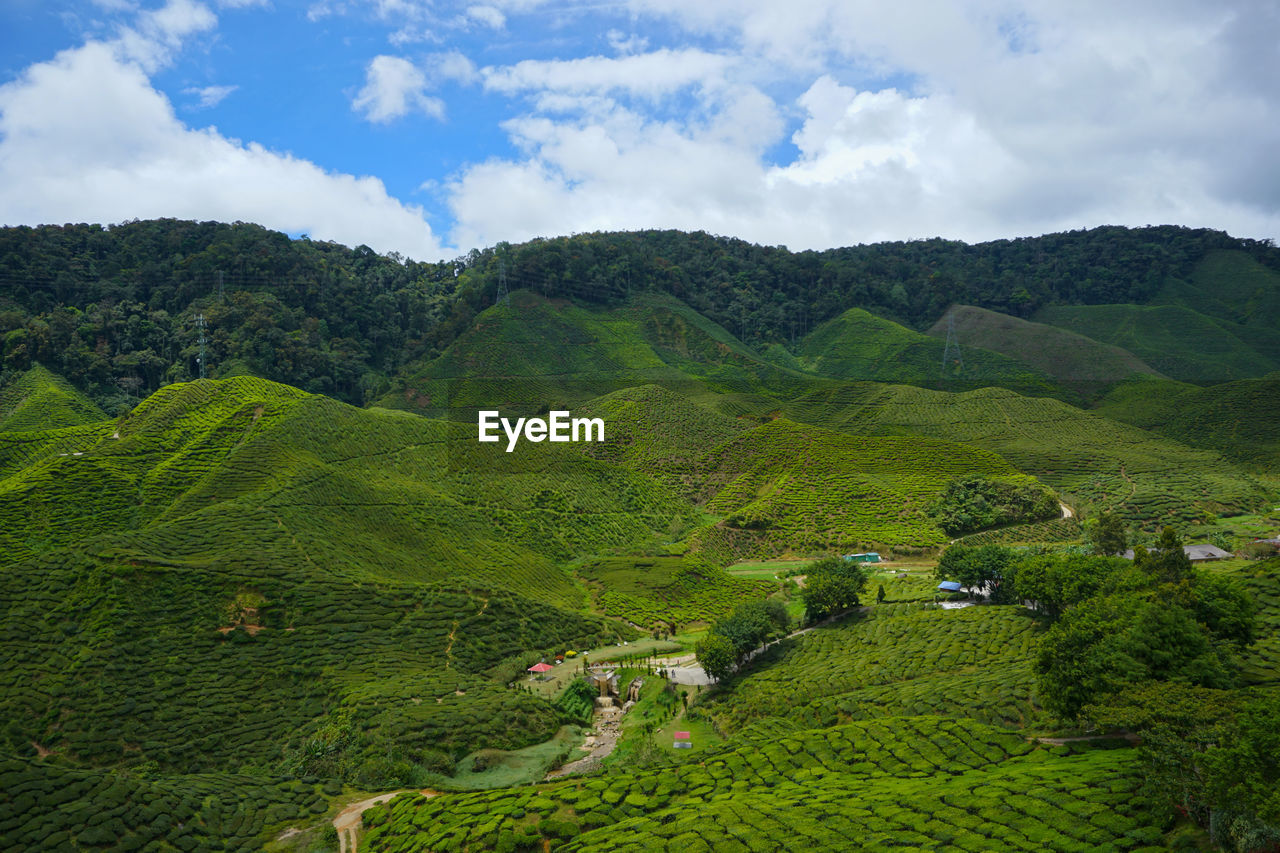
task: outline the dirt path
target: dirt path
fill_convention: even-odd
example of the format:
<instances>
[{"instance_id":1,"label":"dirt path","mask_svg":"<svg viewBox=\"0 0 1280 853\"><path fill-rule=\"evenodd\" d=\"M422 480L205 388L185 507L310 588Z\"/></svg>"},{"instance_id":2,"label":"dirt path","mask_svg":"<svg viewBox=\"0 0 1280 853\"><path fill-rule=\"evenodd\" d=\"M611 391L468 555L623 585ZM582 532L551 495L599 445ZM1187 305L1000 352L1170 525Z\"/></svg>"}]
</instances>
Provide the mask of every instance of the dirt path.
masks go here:
<instances>
[{"instance_id":1,"label":"dirt path","mask_svg":"<svg viewBox=\"0 0 1280 853\"><path fill-rule=\"evenodd\" d=\"M1064 745L1068 743L1085 742L1104 740L1112 740L1120 738L1135 746L1141 743L1141 737L1131 731L1108 735L1095 735L1064 737L1039 737L1029 738L1033 742L1048 745Z\"/></svg>"},{"instance_id":2,"label":"dirt path","mask_svg":"<svg viewBox=\"0 0 1280 853\"><path fill-rule=\"evenodd\" d=\"M586 756L567 763L551 771L546 775L545 779L550 780L591 770L614 750L621 735L620 724L619 720L599 723L593 747Z\"/></svg>"},{"instance_id":3,"label":"dirt path","mask_svg":"<svg viewBox=\"0 0 1280 853\"><path fill-rule=\"evenodd\" d=\"M340 853L358 853L358 843L359 833L362 826L361 819L364 811L373 806L386 802L401 793L419 793L425 796L435 796L437 792L429 790L415 791L411 789L403 789L386 793L349 805L333 819L333 824L338 833L340 845Z\"/></svg>"}]
</instances>

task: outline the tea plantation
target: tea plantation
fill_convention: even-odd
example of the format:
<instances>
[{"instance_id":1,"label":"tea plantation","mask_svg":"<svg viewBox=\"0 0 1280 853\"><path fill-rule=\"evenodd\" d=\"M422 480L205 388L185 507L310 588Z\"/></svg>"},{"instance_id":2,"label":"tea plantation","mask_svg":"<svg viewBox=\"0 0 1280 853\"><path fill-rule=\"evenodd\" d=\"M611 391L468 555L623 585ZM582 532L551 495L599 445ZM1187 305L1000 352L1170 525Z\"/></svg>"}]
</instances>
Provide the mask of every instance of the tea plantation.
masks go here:
<instances>
[{"instance_id":1,"label":"tea plantation","mask_svg":"<svg viewBox=\"0 0 1280 853\"><path fill-rule=\"evenodd\" d=\"M1114 388L1097 411L1073 407L1075 390L1019 360L966 349L971 371L901 386L875 382L940 360L940 341L854 308L787 348L773 341L763 355L682 301L650 292L593 305L519 291L398 375L378 405L364 409L251 376L170 384L113 418L43 367L11 375L0 389L0 849L313 851L336 849L321 829L345 803L396 788L450 790L433 798L408 795L365 813L361 851L914 849L1145 850L1176 848L1178 818L1148 802L1140 753L1126 744L1041 745L1035 738L1063 725L1043 709L1034 665L1044 625L1024 606L935 609L931 559L954 537L940 527L935 503L954 483L1000 480L1050 488L1033 524L1008 516L964 544L1082 542L1083 520L1108 507L1138 530L1212 519L1272 505L1271 428L1247 414L1266 405L1272 378L1201 390L1159 379ZM799 583L731 576L723 567L746 558L797 560L877 548L892 558L925 555L908 576L890 563L849 614L777 643L710 688L679 693L646 671L648 704L624 725L618 750L591 774L544 782L520 773L482 779L489 759L517 749L563 755L593 697L523 680L531 663L668 631L691 653L702 628L776 592L792 616L804 605ZM606 420L606 441L592 444L477 443L473 413L480 406L522 416L559 408ZM1274 564L1226 567L1259 606L1255 644L1238 650L1242 686L1260 694L1274 688L1280 653ZM1140 385L1219 407L1220 420L1143 397ZM669 749L674 725L697 732L697 750ZM1104 384L1141 362L1115 350ZM1057 495L1078 517L1045 520Z\"/></svg>"}]
</instances>

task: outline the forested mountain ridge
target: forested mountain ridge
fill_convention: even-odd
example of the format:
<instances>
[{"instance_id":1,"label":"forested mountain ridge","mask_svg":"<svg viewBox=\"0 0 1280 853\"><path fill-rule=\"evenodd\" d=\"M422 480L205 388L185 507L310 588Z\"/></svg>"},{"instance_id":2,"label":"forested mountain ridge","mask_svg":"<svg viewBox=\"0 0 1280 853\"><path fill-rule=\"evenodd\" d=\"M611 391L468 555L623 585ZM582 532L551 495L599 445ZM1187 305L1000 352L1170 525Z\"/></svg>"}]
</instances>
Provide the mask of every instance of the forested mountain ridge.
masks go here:
<instances>
[{"instance_id":1,"label":"forested mountain ridge","mask_svg":"<svg viewBox=\"0 0 1280 853\"><path fill-rule=\"evenodd\" d=\"M251 224L152 220L111 226L77 225L0 228L0 367L20 372L40 362L112 412L122 411L162 385L199 376L197 314L205 316L211 377L250 373L362 405L391 391L391 379L407 364L439 355L496 296L501 283L549 297L613 305L645 290L673 295L753 348L794 347L822 323L856 306L918 330L928 329L953 302L1025 317L1052 305L1183 304L1199 312L1225 311L1194 278L1198 263L1226 256L1235 279L1266 290L1280 266L1280 251L1267 242L1235 238L1222 232L1166 226L1135 229L1112 227L971 245L938 239L797 252L699 233L668 231L584 234L476 250L457 260L426 263L286 235ZM1235 308L1223 321L1266 324L1265 310L1243 318Z\"/></svg>"}]
</instances>

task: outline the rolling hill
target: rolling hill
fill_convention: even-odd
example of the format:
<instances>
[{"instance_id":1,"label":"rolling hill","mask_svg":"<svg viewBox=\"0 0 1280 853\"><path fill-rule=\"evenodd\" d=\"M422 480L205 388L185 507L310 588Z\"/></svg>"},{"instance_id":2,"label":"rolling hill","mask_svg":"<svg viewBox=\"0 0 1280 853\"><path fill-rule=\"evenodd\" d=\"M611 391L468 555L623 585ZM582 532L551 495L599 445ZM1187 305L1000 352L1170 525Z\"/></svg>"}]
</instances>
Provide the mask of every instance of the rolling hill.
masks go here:
<instances>
[{"instance_id":1,"label":"rolling hill","mask_svg":"<svg viewBox=\"0 0 1280 853\"><path fill-rule=\"evenodd\" d=\"M859 435L923 436L960 442L997 453L1024 472L1032 474L1059 491L1065 501L1084 513L1112 509L1137 526L1179 525L1207 516L1248 512L1265 504L1271 491L1252 474L1214 451L1193 448L1174 440L1048 398L1023 396L1010 390L994 388L956 394L911 387L864 383L795 399L786 410L791 418Z\"/></svg>"},{"instance_id":2,"label":"rolling hill","mask_svg":"<svg viewBox=\"0 0 1280 853\"><path fill-rule=\"evenodd\" d=\"M1118 347L1106 345L1069 331L972 306L953 306L926 334L945 340L951 323L967 357L971 347L978 347L1006 355L1042 371L1064 386L1088 398L1133 375L1159 376L1158 372L1130 353Z\"/></svg>"},{"instance_id":3,"label":"rolling hill","mask_svg":"<svg viewBox=\"0 0 1280 853\"><path fill-rule=\"evenodd\" d=\"M905 383L950 390L966 390L997 385L1032 394L1059 395L1074 398L1072 394L1061 387L1041 368L997 352L971 345L964 348L961 359L944 364L945 343L872 314L860 308L852 308L821 326L804 338L797 353L802 363L818 374L837 379Z\"/></svg>"},{"instance_id":4,"label":"rolling hill","mask_svg":"<svg viewBox=\"0 0 1280 853\"><path fill-rule=\"evenodd\" d=\"M66 381L37 364L0 388L0 432L19 432L81 425L103 420L106 416L93 402L70 386Z\"/></svg>"},{"instance_id":5,"label":"rolling hill","mask_svg":"<svg viewBox=\"0 0 1280 853\"><path fill-rule=\"evenodd\" d=\"M333 851L338 843L320 830L341 806L375 791L435 789L366 812L360 850L827 849L861 838L869 848L1149 850L1199 845L1149 798L1141 756L1128 742L1037 744L1056 725L1038 698L1033 663L1044 631L1029 610L1005 605L937 610L930 559L949 542L932 504L957 480L1008 479L1051 487L1078 517L978 532L964 542L1080 543L1079 519L1109 508L1145 532L1273 505L1280 450L1273 412L1280 358L1280 257L1271 246L1187 228L1109 229L971 246L939 240L801 253L679 231L579 235L475 252L451 264L418 264L238 226L167 222L0 231L0 264L19 286L0 299L0 848ZM845 617L775 644L714 687L669 684L640 634L673 634L691 652L701 626L804 581L779 582L773 564L725 570L735 560L816 557L869 548L895 558ZM594 696L526 680L532 662L624 642L611 653L640 695L599 773L554 782L516 764L523 749L563 759ZM605 421L605 440L589 444L477 442L478 408L524 417L560 408ZM1275 566L1226 568L1262 611L1255 646L1236 649L1249 692L1275 688ZM196 311L208 316L211 379L192 381ZM210 289L222 257L248 258L226 294ZM949 316L964 358L942 364ZM694 750L668 749L675 725L693 731ZM520 287L495 305L500 269Z\"/></svg>"}]
</instances>

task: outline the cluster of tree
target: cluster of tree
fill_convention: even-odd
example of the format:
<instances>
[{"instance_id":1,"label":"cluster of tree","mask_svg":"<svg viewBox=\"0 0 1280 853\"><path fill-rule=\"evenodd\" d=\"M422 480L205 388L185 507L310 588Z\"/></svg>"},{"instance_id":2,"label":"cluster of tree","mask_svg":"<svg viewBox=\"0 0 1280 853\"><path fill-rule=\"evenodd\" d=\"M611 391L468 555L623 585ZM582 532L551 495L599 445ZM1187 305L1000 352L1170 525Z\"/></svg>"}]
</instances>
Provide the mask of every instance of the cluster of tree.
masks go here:
<instances>
[{"instance_id":1,"label":"cluster of tree","mask_svg":"<svg viewBox=\"0 0 1280 853\"><path fill-rule=\"evenodd\" d=\"M1057 617L1042 639L1035 663L1041 704L1060 717L1139 733L1151 793L1206 826L1217 842L1239 850L1264 849L1280 841L1280 800L1274 795L1280 778L1280 707L1274 692L1252 701L1240 690L1240 656L1255 639L1255 605L1246 592L1228 578L1193 568L1173 530L1166 527L1156 549L1135 548L1134 562L1102 557L1115 564L1111 571L1085 578L1049 613Z\"/></svg>"},{"instance_id":2,"label":"cluster of tree","mask_svg":"<svg viewBox=\"0 0 1280 853\"><path fill-rule=\"evenodd\" d=\"M942 529L950 535L959 535L1000 526L1046 520L1058 517L1061 509L1056 495L1032 477L1023 475L1004 479L970 478L951 482L928 510Z\"/></svg>"},{"instance_id":3,"label":"cluster of tree","mask_svg":"<svg viewBox=\"0 0 1280 853\"><path fill-rule=\"evenodd\" d=\"M205 318L208 375L225 376L247 372L361 405L386 390L389 376L406 362L430 354L442 345L436 336L453 313L464 261L429 264L407 262L395 255L382 256L363 246L352 249L332 243L297 240L255 225L153 220L104 228L94 225L0 228L0 369L21 372L37 362L69 380L111 411L125 409L162 385L199 376L197 315Z\"/></svg>"},{"instance_id":4,"label":"cluster of tree","mask_svg":"<svg viewBox=\"0 0 1280 853\"><path fill-rule=\"evenodd\" d=\"M1077 719L1083 709L1147 681L1173 681L1221 689L1237 687L1239 652L1253 640L1254 607L1250 598L1234 584L1219 576L1193 569L1171 529L1162 538L1160 551L1137 556L1132 564L1116 568L1089 597L1067 606L1042 639L1036 664L1041 702L1046 708L1065 719Z\"/></svg>"},{"instance_id":5,"label":"cluster of tree","mask_svg":"<svg viewBox=\"0 0 1280 853\"><path fill-rule=\"evenodd\" d=\"M1208 831L1213 842L1225 849L1243 852L1280 849L1280 692L1273 690L1250 694L1209 688L1164 680L1137 685L1111 698L1107 704L1087 707L1085 713L1095 725L1132 731L1141 737L1139 752L1144 765L1145 792L1152 800L1189 817Z\"/></svg>"},{"instance_id":6,"label":"cluster of tree","mask_svg":"<svg viewBox=\"0 0 1280 853\"><path fill-rule=\"evenodd\" d=\"M0 369L20 371L39 361L111 410L123 409L163 384L199 375L196 315L206 318L209 375L223 376L246 371L361 405L389 390L389 378L410 361L436 354L468 327L476 314L493 304L500 279L547 296L610 304L643 290L673 294L753 344L792 343L823 321L855 305L920 328L931 324L953 302L967 303L1024 316L1047 304L1145 302L1169 276L1183 276L1211 249L1241 249L1280 269L1280 251L1266 242L1237 239L1220 232L1166 226L1140 229L1112 227L972 245L938 239L795 253L701 233L666 231L585 234L472 251L459 259L429 263L285 235L249 224L155 220L111 226L78 225L0 228Z\"/></svg>"},{"instance_id":7,"label":"cluster of tree","mask_svg":"<svg viewBox=\"0 0 1280 853\"><path fill-rule=\"evenodd\" d=\"M956 544L946 549L941 556L935 570L936 579L956 581L967 591L980 593L994 604L1009 604L1021 601L1013 583L1017 567L1022 555L1012 549L997 545L987 545L972 547Z\"/></svg>"},{"instance_id":8,"label":"cluster of tree","mask_svg":"<svg viewBox=\"0 0 1280 853\"><path fill-rule=\"evenodd\" d=\"M1113 555L1126 545L1123 527L1105 516L1092 528L1097 554L1019 552L998 546L948 548L939 564L939 575L989 592L994 603L1026 602L1047 625L1035 661L1039 702L1057 716L1093 727L1123 728L1140 734L1151 794L1206 826L1216 842L1239 851L1269 849L1280 841L1280 692L1250 694L1240 691L1240 654L1255 638L1255 606L1247 593L1230 579L1193 568L1174 530L1166 527L1154 549L1136 548L1133 562Z\"/></svg>"},{"instance_id":9,"label":"cluster of tree","mask_svg":"<svg viewBox=\"0 0 1280 853\"><path fill-rule=\"evenodd\" d=\"M712 677L719 680L730 674L754 651L773 637L785 635L790 628L791 620L784 604L779 599L771 599L741 604L728 616L714 623L702 641L696 645L695 652L698 663Z\"/></svg>"},{"instance_id":10,"label":"cluster of tree","mask_svg":"<svg viewBox=\"0 0 1280 853\"><path fill-rule=\"evenodd\" d=\"M805 606L805 620L811 622L848 610L860 604L860 596L866 586L868 574L863 565L840 557L830 557L815 562L808 567L802 596Z\"/></svg>"}]
</instances>

